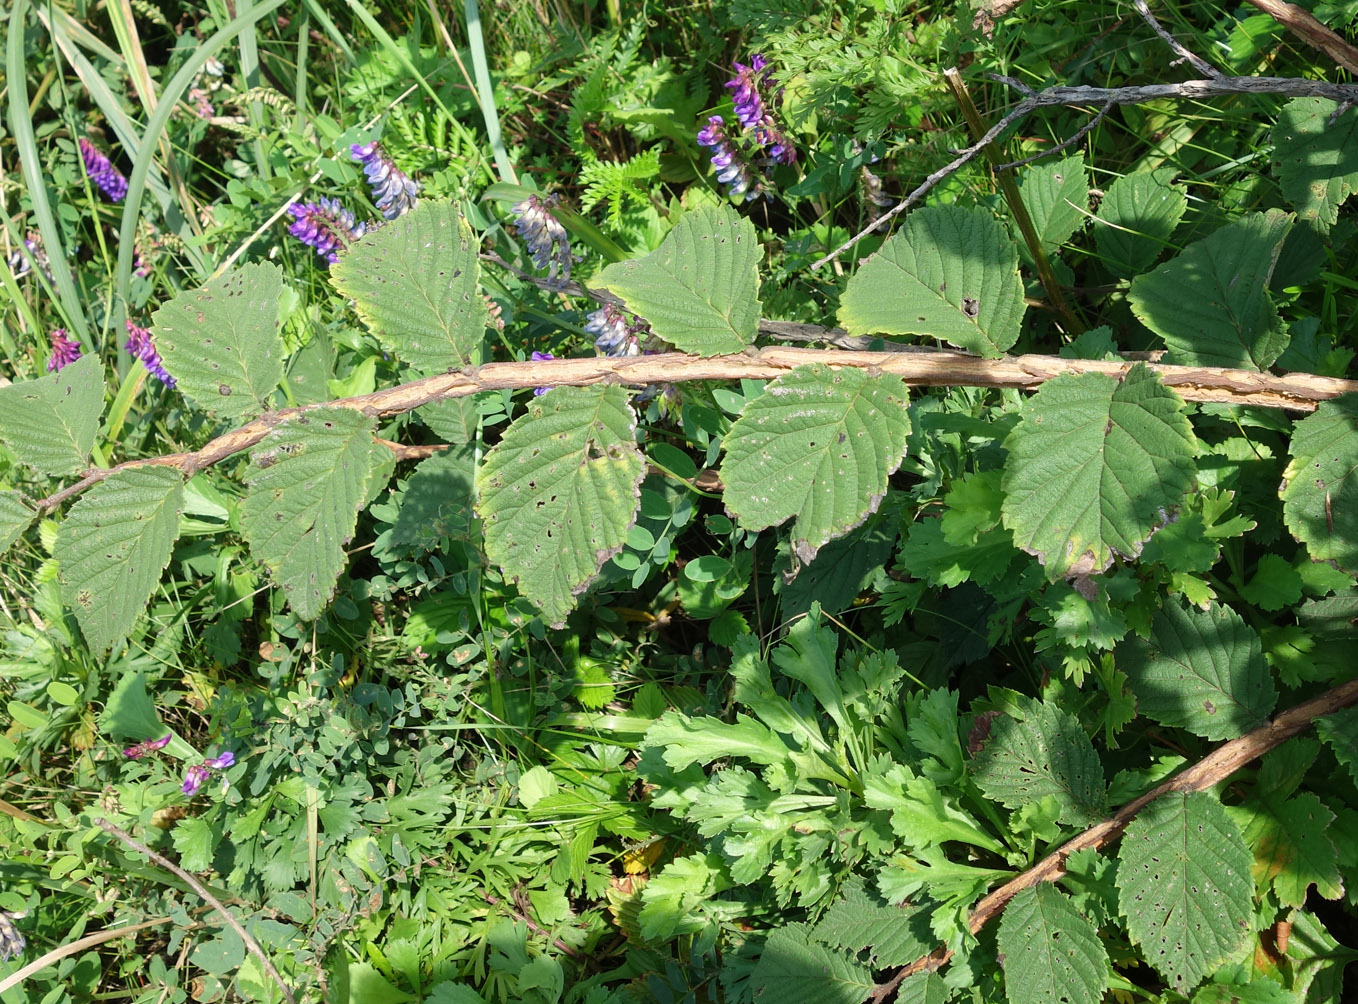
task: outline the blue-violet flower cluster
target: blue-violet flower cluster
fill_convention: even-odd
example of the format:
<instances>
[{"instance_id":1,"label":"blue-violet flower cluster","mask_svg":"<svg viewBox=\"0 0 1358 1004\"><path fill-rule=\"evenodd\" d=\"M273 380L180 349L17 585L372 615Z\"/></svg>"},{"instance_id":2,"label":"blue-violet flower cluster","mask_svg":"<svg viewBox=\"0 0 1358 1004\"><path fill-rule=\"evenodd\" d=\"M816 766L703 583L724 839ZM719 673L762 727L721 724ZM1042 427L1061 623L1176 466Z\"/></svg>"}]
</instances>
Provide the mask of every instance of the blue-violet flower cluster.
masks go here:
<instances>
[{"instance_id":1,"label":"blue-violet flower cluster","mask_svg":"<svg viewBox=\"0 0 1358 1004\"><path fill-rule=\"evenodd\" d=\"M128 187L126 178L113 166L108 157L87 139L82 137L77 141L87 175L106 196L114 202L121 201L125 195Z\"/></svg>"},{"instance_id":2,"label":"blue-violet flower cluster","mask_svg":"<svg viewBox=\"0 0 1358 1004\"><path fill-rule=\"evenodd\" d=\"M735 114L742 130L738 136L730 134L722 116L711 116L706 126L697 134L697 142L712 151L711 158L719 181L726 185L731 196L752 199L763 192L762 177L776 164L791 165L796 159L795 148L778 123L775 110L781 103L782 92L772 74L772 69L762 54L754 54L749 65L735 62L736 77L724 85L732 91Z\"/></svg>"},{"instance_id":3,"label":"blue-violet flower cluster","mask_svg":"<svg viewBox=\"0 0 1358 1004\"><path fill-rule=\"evenodd\" d=\"M377 141L364 144L355 144L350 147L352 159L361 164L372 191L374 204L387 220L395 219L416 206L419 185L397 167Z\"/></svg>"},{"instance_id":4,"label":"blue-violet flower cluster","mask_svg":"<svg viewBox=\"0 0 1358 1004\"><path fill-rule=\"evenodd\" d=\"M164 369L160 356L154 346L150 331L135 324L130 318L125 323L129 338L125 346L128 352L143 362L147 370L167 388L174 389L177 381Z\"/></svg>"},{"instance_id":5,"label":"blue-violet flower cluster","mask_svg":"<svg viewBox=\"0 0 1358 1004\"><path fill-rule=\"evenodd\" d=\"M559 274L563 281L569 279L574 258L571 252L568 235L564 227L552 214L552 210L558 203L557 196L533 194L510 208L515 216L515 228L526 244L536 269L548 269L548 280L555 280Z\"/></svg>"},{"instance_id":6,"label":"blue-violet flower cluster","mask_svg":"<svg viewBox=\"0 0 1358 1004\"><path fill-rule=\"evenodd\" d=\"M583 330L594 336L595 347L606 356L632 356L641 354L638 334L646 328L645 322L638 319L629 325L626 311L613 304L608 304L590 314Z\"/></svg>"},{"instance_id":7,"label":"blue-violet flower cluster","mask_svg":"<svg viewBox=\"0 0 1358 1004\"><path fill-rule=\"evenodd\" d=\"M77 341L68 338L65 328L56 328L50 336L51 350L47 364L47 372L56 372L79 359L82 354L81 349Z\"/></svg>"},{"instance_id":8,"label":"blue-violet flower cluster","mask_svg":"<svg viewBox=\"0 0 1358 1004\"><path fill-rule=\"evenodd\" d=\"M182 792L187 795L194 795L208 779L213 771L223 770L233 765L235 761L234 753L227 751L212 759L206 759L200 763L188 767L182 784Z\"/></svg>"},{"instance_id":9,"label":"blue-violet flower cluster","mask_svg":"<svg viewBox=\"0 0 1358 1004\"><path fill-rule=\"evenodd\" d=\"M323 197L317 202L291 205L289 210L296 220L289 228L290 234L313 248L331 264L338 262L338 250L346 247L365 233L367 224L355 222L354 214L343 207L338 200Z\"/></svg>"},{"instance_id":10,"label":"blue-violet flower cluster","mask_svg":"<svg viewBox=\"0 0 1358 1004\"><path fill-rule=\"evenodd\" d=\"M8 961L12 958L18 958L26 948L26 940L23 935L13 923L11 919L24 915L4 911L0 911L0 963Z\"/></svg>"}]
</instances>

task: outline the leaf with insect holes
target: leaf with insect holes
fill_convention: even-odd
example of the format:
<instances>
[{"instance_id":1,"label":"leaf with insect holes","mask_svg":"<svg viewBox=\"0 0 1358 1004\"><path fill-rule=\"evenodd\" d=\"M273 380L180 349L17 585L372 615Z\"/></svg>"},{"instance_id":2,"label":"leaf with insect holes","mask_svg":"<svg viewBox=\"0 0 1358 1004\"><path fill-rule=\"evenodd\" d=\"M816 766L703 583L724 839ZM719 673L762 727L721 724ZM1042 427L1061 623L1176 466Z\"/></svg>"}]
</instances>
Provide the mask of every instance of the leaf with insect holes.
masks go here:
<instances>
[{"instance_id":1,"label":"leaf with insect holes","mask_svg":"<svg viewBox=\"0 0 1358 1004\"><path fill-rule=\"evenodd\" d=\"M91 649L102 653L126 636L143 612L164 571L179 533L179 516L184 506L183 476L176 468L149 466L120 470L93 488L73 506L59 527L54 551L64 600L72 608Z\"/></svg>"},{"instance_id":2,"label":"leaf with insect holes","mask_svg":"<svg viewBox=\"0 0 1358 1004\"><path fill-rule=\"evenodd\" d=\"M233 421L251 418L269 409L283 375L284 348L280 332L280 300L283 290L282 271L271 263L255 263L233 269L197 288L180 292L152 314L152 334L166 370L176 379L179 390L199 408Z\"/></svg>"},{"instance_id":3,"label":"leaf with insect holes","mask_svg":"<svg viewBox=\"0 0 1358 1004\"><path fill-rule=\"evenodd\" d=\"M351 409L325 408L305 413L280 424L253 450L245 478L248 490L241 514L241 528L254 557L269 569L277 583L282 587L294 614L303 621L315 620L329 602L346 561L344 546L354 533L358 512L371 496L371 480L388 451L377 452L373 438L375 421Z\"/></svg>"},{"instance_id":4,"label":"leaf with insect holes","mask_svg":"<svg viewBox=\"0 0 1358 1004\"><path fill-rule=\"evenodd\" d=\"M1358 573L1358 394L1351 394L1321 404L1316 412L1297 423L1291 438L1291 460L1285 472L1281 491L1284 521L1294 537L1306 544L1313 559L1333 561L1350 574Z\"/></svg>"},{"instance_id":5,"label":"leaf with insect holes","mask_svg":"<svg viewBox=\"0 0 1358 1004\"><path fill-rule=\"evenodd\" d=\"M21 462L44 474L52 476L76 473L86 466L98 430L99 418L104 406L104 386L102 366L97 356L86 355L47 377L0 386L0 439Z\"/></svg>"},{"instance_id":6,"label":"leaf with insect holes","mask_svg":"<svg viewBox=\"0 0 1358 1004\"><path fill-rule=\"evenodd\" d=\"M534 400L486 456L476 480L479 513L485 522L485 553L554 626L559 627L604 563L621 551L636 516L646 466L635 443L636 417L621 386L583 388L559 387Z\"/></svg>"},{"instance_id":7,"label":"leaf with insect holes","mask_svg":"<svg viewBox=\"0 0 1358 1004\"><path fill-rule=\"evenodd\" d=\"M1075 908L1068 897L1051 884L1044 883L1020 891L1005 908L998 931L998 946L1003 962L1007 997L1012 1001L1022 1001L1026 1004L1096 1004L1101 1001L1109 983L1109 959L1095 926Z\"/></svg>"},{"instance_id":8,"label":"leaf with insect holes","mask_svg":"<svg viewBox=\"0 0 1358 1004\"><path fill-rule=\"evenodd\" d=\"M768 385L764 394L750 402L723 441L725 455L720 469L726 506L746 529L759 530L795 517L791 549L801 563L809 564L823 545L860 525L879 505L886 492L888 478L902 462L910 426L906 411L907 390L898 376L846 369L834 370L819 364L796 368Z\"/></svg>"},{"instance_id":9,"label":"leaf with insect holes","mask_svg":"<svg viewBox=\"0 0 1358 1004\"><path fill-rule=\"evenodd\" d=\"M1049 255L1053 254L1086 222L1089 199L1089 186L1082 155L1054 162L1049 161L1025 168L1020 185L1020 192L1044 251Z\"/></svg>"},{"instance_id":10,"label":"leaf with insect holes","mask_svg":"<svg viewBox=\"0 0 1358 1004\"><path fill-rule=\"evenodd\" d=\"M1358 112L1349 106L1332 125L1331 118L1340 105L1328 98L1302 97L1288 102L1279 113L1273 132L1273 166L1284 197L1298 212L1301 219L1313 221L1327 229L1337 222L1339 208L1358 187Z\"/></svg>"}]
</instances>

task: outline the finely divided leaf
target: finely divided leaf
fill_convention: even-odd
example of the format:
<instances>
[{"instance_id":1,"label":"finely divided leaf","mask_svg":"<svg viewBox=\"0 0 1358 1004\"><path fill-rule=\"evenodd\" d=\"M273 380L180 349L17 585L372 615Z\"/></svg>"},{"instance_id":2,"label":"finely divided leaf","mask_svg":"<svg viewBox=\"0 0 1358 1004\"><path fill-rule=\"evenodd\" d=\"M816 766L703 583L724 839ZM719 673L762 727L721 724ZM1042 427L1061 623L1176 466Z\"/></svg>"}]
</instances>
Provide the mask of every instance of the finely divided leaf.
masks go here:
<instances>
[{"instance_id":1,"label":"finely divided leaf","mask_svg":"<svg viewBox=\"0 0 1358 1004\"><path fill-rule=\"evenodd\" d=\"M1285 472L1281 491L1284 521L1295 537L1305 543L1313 559L1331 559L1350 574L1358 573L1358 395L1349 394L1334 401L1322 403L1316 412L1296 424L1291 441L1292 458Z\"/></svg>"},{"instance_id":2,"label":"finely divided leaf","mask_svg":"<svg viewBox=\"0 0 1358 1004\"><path fill-rule=\"evenodd\" d=\"M1193 244L1161 268L1133 279L1128 298L1135 316L1163 338L1171 352L1167 361L1188 365L1265 369L1281 355L1289 341L1287 330L1268 296L1269 283L1284 242L1294 222L1291 215L1275 210L1249 214Z\"/></svg>"},{"instance_id":3,"label":"finely divided leaf","mask_svg":"<svg viewBox=\"0 0 1358 1004\"><path fill-rule=\"evenodd\" d=\"M725 456L720 469L726 506L746 529L759 530L795 517L791 547L798 560L809 565L822 545L858 526L880 503L887 489L887 479L902 461L909 429L906 387L898 377L888 374L871 375L861 370L833 370L820 364L797 368L769 385L764 394L750 402L723 441Z\"/></svg>"},{"instance_id":4,"label":"finely divided leaf","mask_svg":"<svg viewBox=\"0 0 1358 1004\"><path fill-rule=\"evenodd\" d=\"M998 931L998 948L1003 961L1007 996L1010 1001L1026 1004L1098 1004L1108 986L1109 960L1096 929L1055 886L1044 883L1020 891L1005 908Z\"/></svg>"},{"instance_id":5,"label":"finely divided leaf","mask_svg":"<svg viewBox=\"0 0 1358 1004\"><path fill-rule=\"evenodd\" d=\"M1118 178L1108 189L1100 205L1094 234L1099 255L1110 270L1121 277L1138 275L1154 263L1169 243L1187 208L1187 198L1180 189L1160 180L1155 173L1143 172Z\"/></svg>"},{"instance_id":6,"label":"finely divided leaf","mask_svg":"<svg viewBox=\"0 0 1358 1004\"><path fill-rule=\"evenodd\" d=\"M13 490L0 491L0 557L2 557L32 523L38 514L27 505L22 494Z\"/></svg>"},{"instance_id":7,"label":"finely divided leaf","mask_svg":"<svg viewBox=\"0 0 1358 1004\"><path fill-rule=\"evenodd\" d=\"M399 358L421 373L438 373L470 361L484 338L488 311L479 291L478 239L453 202L422 200L418 206L355 243L330 270L331 284L346 297L353 298L357 314Z\"/></svg>"},{"instance_id":8,"label":"finely divided leaf","mask_svg":"<svg viewBox=\"0 0 1358 1004\"><path fill-rule=\"evenodd\" d=\"M1082 155L1076 156L1056 162L1047 162L1027 168L1019 185L1021 194L1045 253L1052 255L1085 223L1089 199L1089 190Z\"/></svg>"},{"instance_id":9,"label":"finely divided leaf","mask_svg":"<svg viewBox=\"0 0 1358 1004\"><path fill-rule=\"evenodd\" d=\"M755 341L760 312L758 264L763 254L753 225L726 206L692 211L684 215L655 251L638 260L614 263L604 269L589 283L622 297L627 308L647 320L654 332L680 350L706 356L740 352Z\"/></svg>"},{"instance_id":10,"label":"finely divided leaf","mask_svg":"<svg viewBox=\"0 0 1358 1004\"><path fill-rule=\"evenodd\" d=\"M1132 636L1118 648L1118 666L1124 670L1137 699L1138 712L1165 726L1181 727L1210 740L1232 739L1265 723L1278 698L1258 635L1230 608L1216 604L1206 612L1170 598L1155 615L1149 641Z\"/></svg>"},{"instance_id":11,"label":"finely divided leaf","mask_svg":"<svg viewBox=\"0 0 1358 1004\"><path fill-rule=\"evenodd\" d=\"M1052 796L1058 801L1060 822L1087 827L1102 818L1107 801L1102 765L1087 735L1073 715L1045 702L1031 701L1021 708L1022 720L1005 714L994 720L986 744L974 758L973 773L976 783L987 796L1013 809Z\"/></svg>"},{"instance_id":12,"label":"finely divided leaf","mask_svg":"<svg viewBox=\"0 0 1358 1004\"><path fill-rule=\"evenodd\" d=\"M1281 110L1272 135L1274 144L1273 163L1284 196L1297 211L1301 219L1314 221L1326 230L1337 221L1339 208L1358 187L1358 113L1349 107L1331 126L1330 118L1338 106L1334 101L1316 96L1293 99Z\"/></svg>"},{"instance_id":13,"label":"finely divided leaf","mask_svg":"<svg viewBox=\"0 0 1358 1004\"><path fill-rule=\"evenodd\" d=\"M1147 960L1176 992L1187 994L1210 971L1241 949L1252 931L1254 886L1250 871L1252 857L1239 830L1213 796L1203 793L1170 793L1150 803L1128 827L1120 845L1117 878L1120 911L1128 919L1128 932Z\"/></svg>"},{"instance_id":14,"label":"finely divided leaf","mask_svg":"<svg viewBox=\"0 0 1358 1004\"><path fill-rule=\"evenodd\" d=\"M59 527L54 553L65 603L72 608L91 649L101 654L126 636L145 608L167 564L179 530L178 519L183 507L183 477L176 468L149 466L119 470L91 489L71 509Z\"/></svg>"},{"instance_id":15,"label":"finely divided leaf","mask_svg":"<svg viewBox=\"0 0 1358 1004\"><path fill-rule=\"evenodd\" d=\"M181 292L155 311L152 317L152 333L166 370L177 380L178 389L198 407L231 420L249 419L271 408L272 397L283 376L284 349L280 333L279 306L283 289L281 269L270 263L254 263L229 271L194 290Z\"/></svg>"},{"instance_id":16,"label":"finely divided leaf","mask_svg":"<svg viewBox=\"0 0 1358 1004\"><path fill-rule=\"evenodd\" d=\"M861 1004L875 989L871 970L859 963L851 955L812 941L809 927L802 924L788 924L773 931L769 936L750 981L759 1004Z\"/></svg>"},{"instance_id":17,"label":"finely divided leaf","mask_svg":"<svg viewBox=\"0 0 1358 1004\"><path fill-rule=\"evenodd\" d=\"M1047 382L1025 405L1021 421L1004 443L1009 453L1002 482L1004 524L1013 531L1016 545L1038 556L1050 577L1101 572L1111 563L1115 554L1134 558L1157 525L1167 522L1168 511L1179 505L1193 478L1196 441L1178 395L1163 386L1153 371L1138 362L1121 382L1102 374L1063 375Z\"/></svg>"},{"instance_id":18,"label":"finely divided leaf","mask_svg":"<svg viewBox=\"0 0 1358 1004\"><path fill-rule=\"evenodd\" d=\"M558 628L604 563L621 550L636 516L645 465L635 443L636 419L622 387L558 388L532 402L488 454L477 476L478 512L485 521L485 552L538 608L547 622Z\"/></svg>"},{"instance_id":19,"label":"finely divided leaf","mask_svg":"<svg viewBox=\"0 0 1358 1004\"><path fill-rule=\"evenodd\" d=\"M852 334L915 334L941 339L988 357L997 357L1016 342L1025 308L1024 289L1018 270L1017 249L1003 225L986 210L937 205L912 212L901 231L889 238L849 281L839 309L839 322Z\"/></svg>"},{"instance_id":20,"label":"finely divided leaf","mask_svg":"<svg viewBox=\"0 0 1358 1004\"><path fill-rule=\"evenodd\" d=\"M52 476L76 473L86 467L104 404L104 385L100 361L97 356L87 355L50 376L0 387L0 438L21 462L44 474Z\"/></svg>"},{"instance_id":21,"label":"finely divided leaf","mask_svg":"<svg viewBox=\"0 0 1358 1004\"><path fill-rule=\"evenodd\" d=\"M346 561L344 546L353 535L359 510L369 498L371 477L379 461L373 439L374 421L352 410L328 408L306 413L281 424L252 452L245 478L249 490L242 509L242 531L255 558L268 567L277 583L283 588L294 614L302 620L315 620L329 602Z\"/></svg>"}]
</instances>

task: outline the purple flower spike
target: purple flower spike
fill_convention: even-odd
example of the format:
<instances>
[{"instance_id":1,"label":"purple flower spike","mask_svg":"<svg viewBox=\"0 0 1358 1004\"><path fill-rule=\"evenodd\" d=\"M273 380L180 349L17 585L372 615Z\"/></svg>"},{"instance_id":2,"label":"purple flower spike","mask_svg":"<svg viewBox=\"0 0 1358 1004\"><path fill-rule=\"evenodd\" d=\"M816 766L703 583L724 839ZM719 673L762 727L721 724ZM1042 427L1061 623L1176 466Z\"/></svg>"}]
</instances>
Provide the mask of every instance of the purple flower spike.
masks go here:
<instances>
[{"instance_id":1,"label":"purple flower spike","mask_svg":"<svg viewBox=\"0 0 1358 1004\"><path fill-rule=\"evenodd\" d=\"M207 760L203 763L212 770L223 770L231 766L235 763L234 753L230 751L222 752L218 757Z\"/></svg>"},{"instance_id":2,"label":"purple flower spike","mask_svg":"<svg viewBox=\"0 0 1358 1004\"><path fill-rule=\"evenodd\" d=\"M210 769L202 764L196 764L187 768L182 785L182 792L186 795L194 795L210 775Z\"/></svg>"},{"instance_id":3,"label":"purple flower spike","mask_svg":"<svg viewBox=\"0 0 1358 1004\"><path fill-rule=\"evenodd\" d=\"M747 201L756 197L762 190L758 181L754 178L744 152L727 137L723 117L711 116L706 127L698 132L697 143L712 150L711 160L719 181L726 186L730 197L742 197Z\"/></svg>"},{"instance_id":4,"label":"purple flower spike","mask_svg":"<svg viewBox=\"0 0 1358 1004\"><path fill-rule=\"evenodd\" d=\"M551 211L559 202L555 195L540 196L534 193L510 209L515 215L515 228L525 242L536 268L548 270L548 280L555 280L559 274L563 281L569 279L572 265L575 259L571 251L567 232Z\"/></svg>"},{"instance_id":5,"label":"purple flower spike","mask_svg":"<svg viewBox=\"0 0 1358 1004\"><path fill-rule=\"evenodd\" d=\"M51 335L51 351L47 365L48 372L56 372L79 359L82 354L79 343L68 338L64 328L56 328Z\"/></svg>"},{"instance_id":6,"label":"purple flower spike","mask_svg":"<svg viewBox=\"0 0 1358 1004\"><path fill-rule=\"evenodd\" d=\"M586 332L596 336L594 343L597 349L607 356L619 357L639 355L641 352L637 335L640 324L629 326L626 321L626 312L611 303L590 314L584 328Z\"/></svg>"},{"instance_id":7,"label":"purple flower spike","mask_svg":"<svg viewBox=\"0 0 1358 1004\"><path fill-rule=\"evenodd\" d=\"M533 351L530 357L532 361L536 362L553 360L555 358L553 354L539 351ZM538 387L534 389L534 396L541 396L551 388L547 387Z\"/></svg>"},{"instance_id":8,"label":"purple flower spike","mask_svg":"<svg viewBox=\"0 0 1358 1004\"><path fill-rule=\"evenodd\" d=\"M749 66L737 62L733 64L738 75L724 85L731 90L737 118L745 129L754 131L761 123L767 114L759 88L771 81L767 62L761 54L753 54Z\"/></svg>"},{"instance_id":9,"label":"purple flower spike","mask_svg":"<svg viewBox=\"0 0 1358 1004\"><path fill-rule=\"evenodd\" d=\"M290 234L314 249L331 264L338 262L338 250L359 239L366 231L366 223L356 223L353 213L345 209L337 200L322 197L318 202L292 205L289 210L296 220L289 228Z\"/></svg>"},{"instance_id":10,"label":"purple flower spike","mask_svg":"<svg viewBox=\"0 0 1358 1004\"><path fill-rule=\"evenodd\" d=\"M164 368L160 357L153 344L150 331L133 323L131 319L127 319L125 323L129 338L125 346L127 351L143 362L147 370L167 388L172 389L176 386L176 381Z\"/></svg>"},{"instance_id":11,"label":"purple flower spike","mask_svg":"<svg viewBox=\"0 0 1358 1004\"><path fill-rule=\"evenodd\" d=\"M104 194L113 202L122 201L127 190L127 180L111 163L108 157L83 136L77 141L87 175Z\"/></svg>"},{"instance_id":12,"label":"purple flower spike","mask_svg":"<svg viewBox=\"0 0 1358 1004\"><path fill-rule=\"evenodd\" d=\"M366 144L355 144L350 147L352 159L361 164L372 191L374 203L386 219L394 219L416 206L419 185L397 167L377 141Z\"/></svg>"},{"instance_id":13,"label":"purple flower spike","mask_svg":"<svg viewBox=\"0 0 1358 1004\"><path fill-rule=\"evenodd\" d=\"M167 734L160 739L144 741L123 750L124 755L130 759L138 759L163 748L170 742L171 734Z\"/></svg>"}]
</instances>

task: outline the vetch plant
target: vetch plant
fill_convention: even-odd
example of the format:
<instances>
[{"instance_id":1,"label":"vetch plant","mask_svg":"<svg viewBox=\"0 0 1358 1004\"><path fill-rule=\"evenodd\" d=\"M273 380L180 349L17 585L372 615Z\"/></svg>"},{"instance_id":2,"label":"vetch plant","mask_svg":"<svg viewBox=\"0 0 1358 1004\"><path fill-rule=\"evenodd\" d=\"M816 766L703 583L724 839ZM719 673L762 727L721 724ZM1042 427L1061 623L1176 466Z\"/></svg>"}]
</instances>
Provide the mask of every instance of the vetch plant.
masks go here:
<instances>
[{"instance_id":1,"label":"vetch plant","mask_svg":"<svg viewBox=\"0 0 1358 1004\"><path fill-rule=\"evenodd\" d=\"M105 196L115 203L121 201L127 193L127 180L112 164L107 156L86 138L81 137L78 142L79 151L87 174Z\"/></svg>"},{"instance_id":2,"label":"vetch plant","mask_svg":"<svg viewBox=\"0 0 1358 1004\"><path fill-rule=\"evenodd\" d=\"M371 188L374 204L387 220L394 219L415 207L420 186L397 167L377 140L365 144L353 144L350 149L352 159L360 164Z\"/></svg>"}]
</instances>

